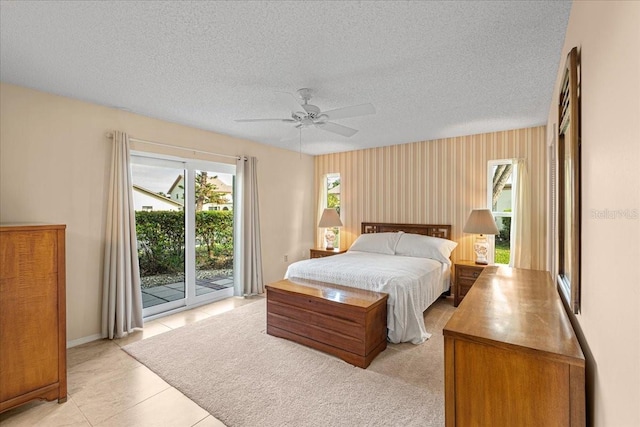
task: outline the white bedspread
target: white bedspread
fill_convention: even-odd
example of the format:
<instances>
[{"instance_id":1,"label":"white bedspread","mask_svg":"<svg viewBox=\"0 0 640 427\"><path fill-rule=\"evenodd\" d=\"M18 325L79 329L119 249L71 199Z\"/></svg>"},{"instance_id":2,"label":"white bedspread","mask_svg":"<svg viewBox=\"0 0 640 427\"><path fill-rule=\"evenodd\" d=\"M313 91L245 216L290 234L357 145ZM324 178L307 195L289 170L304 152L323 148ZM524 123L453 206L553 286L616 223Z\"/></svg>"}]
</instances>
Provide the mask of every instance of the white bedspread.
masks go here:
<instances>
[{"instance_id":1,"label":"white bedspread","mask_svg":"<svg viewBox=\"0 0 640 427\"><path fill-rule=\"evenodd\" d=\"M448 267L437 261L430 259L351 251L344 254L301 261L291 264L284 278L293 279L308 279L380 292L388 293L387 321L388 339L391 343L407 342L420 344L431 336L426 330L422 313L448 288L448 277L444 277L443 272L448 271Z\"/></svg>"}]
</instances>

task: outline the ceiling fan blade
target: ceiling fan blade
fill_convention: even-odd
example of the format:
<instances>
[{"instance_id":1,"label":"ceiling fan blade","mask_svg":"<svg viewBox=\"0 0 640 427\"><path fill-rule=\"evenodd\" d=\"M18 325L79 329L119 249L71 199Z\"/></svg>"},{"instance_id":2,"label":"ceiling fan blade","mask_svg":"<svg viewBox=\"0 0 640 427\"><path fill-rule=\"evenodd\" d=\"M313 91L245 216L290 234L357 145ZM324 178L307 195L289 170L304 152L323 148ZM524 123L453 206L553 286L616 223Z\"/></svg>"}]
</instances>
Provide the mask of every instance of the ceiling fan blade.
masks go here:
<instances>
[{"instance_id":1,"label":"ceiling fan blade","mask_svg":"<svg viewBox=\"0 0 640 427\"><path fill-rule=\"evenodd\" d=\"M299 113L299 115L306 115L307 112L303 105L301 105L296 96L289 92L277 91L276 93L280 95L283 100L288 104L289 108L293 114Z\"/></svg>"},{"instance_id":2,"label":"ceiling fan blade","mask_svg":"<svg viewBox=\"0 0 640 427\"><path fill-rule=\"evenodd\" d=\"M364 104L340 108L328 111L321 113L328 117L328 120L334 120L354 117L372 114L376 113L375 109L373 105L369 103Z\"/></svg>"},{"instance_id":3,"label":"ceiling fan blade","mask_svg":"<svg viewBox=\"0 0 640 427\"><path fill-rule=\"evenodd\" d=\"M335 123L327 122L321 123L316 123L315 126L323 130L341 135L346 137L350 137L357 133L358 130L341 125Z\"/></svg>"},{"instance_id":4,"label":"ceiling fan blade","mask_svg":"<svg viewBox=\"0 0 640 427\"><path fill-rule=\"evenodd\" d=\"M286 123L293 122L297 122L293 119L236 119L235 122L271 122L275 121L280 122L288 122Z\"/></svg>"}]
</instances>

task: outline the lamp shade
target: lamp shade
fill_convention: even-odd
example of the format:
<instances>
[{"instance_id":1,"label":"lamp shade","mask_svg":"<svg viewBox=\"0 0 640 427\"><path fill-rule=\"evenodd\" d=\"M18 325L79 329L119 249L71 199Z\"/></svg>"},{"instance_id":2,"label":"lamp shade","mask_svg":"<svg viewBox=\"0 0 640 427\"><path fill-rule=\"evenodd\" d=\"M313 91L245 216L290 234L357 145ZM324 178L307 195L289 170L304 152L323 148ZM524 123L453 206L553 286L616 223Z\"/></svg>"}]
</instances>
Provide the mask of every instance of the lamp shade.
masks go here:
<instances>
[{"instance_id":1,"label":"lamp shade","mask_svg":"<svg viewBox=\"0 0 640 427\"><path fill-rule=\"evenodd\" d=\"M482 234L493 235L500 234L490 209L474 209L470 214L468 219L463 229L463 233Z\"/></svg>"},{"instance_id":2,"label":"lamp shade","mask_svg":"<svg viewBox=\"0 0 640 427\"><path fill-rule=\"evenodd\" d=\"M319 228L338 227L342 227L343 225L337 212L335 208L325 208L318 225Z\"/></svg>"}]
</instances>

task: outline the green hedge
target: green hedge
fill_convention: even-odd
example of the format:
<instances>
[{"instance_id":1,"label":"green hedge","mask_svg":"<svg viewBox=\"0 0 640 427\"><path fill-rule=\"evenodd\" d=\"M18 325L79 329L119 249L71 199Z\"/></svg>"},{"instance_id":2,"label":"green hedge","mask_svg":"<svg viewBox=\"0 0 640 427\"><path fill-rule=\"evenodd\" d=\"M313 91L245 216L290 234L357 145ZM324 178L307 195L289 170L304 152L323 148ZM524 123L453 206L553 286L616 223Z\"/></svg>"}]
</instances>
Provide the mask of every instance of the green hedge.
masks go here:
<instances>
[{"instance_id":1,"label":"green hedge","mask_svg":"<svg viewBox=\"0 0 640 427\"><path fill-rule=\"evenodd\" d=\"M233 268L233 211L201 211L196 213L196 265L198 269L229 269Z\"/></svg>"},{"instance_id":2,"label":"green hedge","mask_svg":"<svg viewBox=\"0 0 640 427\"><path fill-rule=\"evenodd\" d=\"M154 211L150 212L138 211L136 215L136 227L141 276L181 273L184 271L185 247L184 222L184 213L180 211ZM233 265L233 211L201 211L196 213L196 269L230 269Z\"/></svg>"}]
</instances>

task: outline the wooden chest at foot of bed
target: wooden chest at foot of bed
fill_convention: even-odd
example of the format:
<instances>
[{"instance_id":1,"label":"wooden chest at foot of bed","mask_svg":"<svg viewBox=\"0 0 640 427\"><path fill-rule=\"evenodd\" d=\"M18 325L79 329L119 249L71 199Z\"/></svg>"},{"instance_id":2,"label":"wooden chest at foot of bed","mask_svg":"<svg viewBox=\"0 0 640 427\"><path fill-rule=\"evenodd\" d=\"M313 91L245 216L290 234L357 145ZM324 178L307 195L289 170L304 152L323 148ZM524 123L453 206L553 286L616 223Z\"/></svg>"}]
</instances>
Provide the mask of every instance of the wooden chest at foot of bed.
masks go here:
<instances>
[{"instance_id":1,"label":"wooden chest at foot of bed","mask_svg":"<svg viewBox=\"0 0 640 427\"><path fill-rule=\"evenodd\" d=\"M291 340L336 356L353 365L366 368L376 356L387 347L387 294L319 282L291 281L285 279L266 286L267 292L267 334Z\"/></svg>"}]
</instances>

